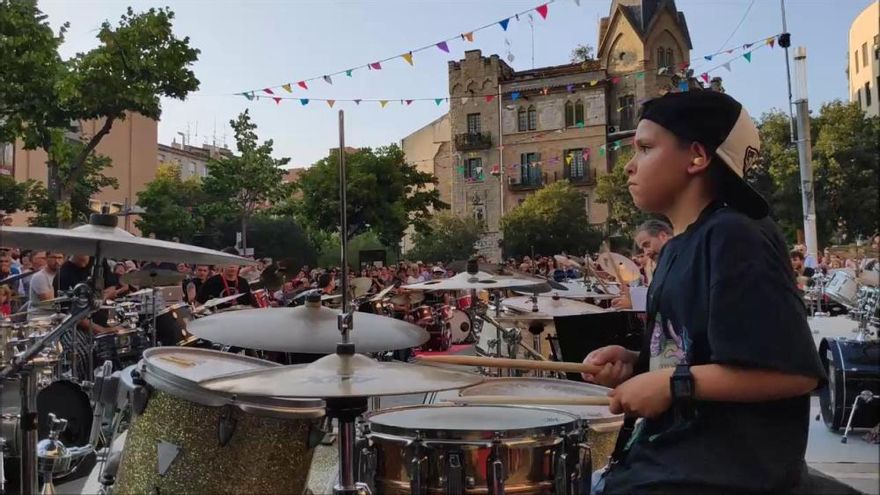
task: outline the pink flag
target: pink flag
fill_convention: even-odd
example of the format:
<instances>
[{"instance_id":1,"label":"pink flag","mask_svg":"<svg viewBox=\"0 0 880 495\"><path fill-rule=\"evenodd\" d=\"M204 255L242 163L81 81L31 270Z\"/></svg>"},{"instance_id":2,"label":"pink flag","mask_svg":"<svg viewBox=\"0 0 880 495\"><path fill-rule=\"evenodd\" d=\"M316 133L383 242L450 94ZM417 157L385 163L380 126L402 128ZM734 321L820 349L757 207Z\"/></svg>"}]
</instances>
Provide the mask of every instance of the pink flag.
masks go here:
<instances>
[{"instance_id":1,"label":"pink flag","mask_svg":"<svg viewBox=\"0 0 880 495\"><path fill-rule=\"evenodd\" d=\"M546 19L548 14L548 4L544 4L535 8L535 9L543 19Z\"/></svg>"}]
</instances>

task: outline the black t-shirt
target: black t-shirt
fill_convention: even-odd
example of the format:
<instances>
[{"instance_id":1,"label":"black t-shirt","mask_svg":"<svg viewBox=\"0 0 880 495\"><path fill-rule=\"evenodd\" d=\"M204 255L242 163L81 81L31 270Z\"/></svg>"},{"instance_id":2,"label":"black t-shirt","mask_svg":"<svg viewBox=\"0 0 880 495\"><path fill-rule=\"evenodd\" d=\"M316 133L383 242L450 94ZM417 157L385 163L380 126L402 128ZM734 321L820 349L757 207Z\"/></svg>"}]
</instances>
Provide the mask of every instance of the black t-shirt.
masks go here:
<instances>
[{"instance_id":1,"label":"black t-shirt","mask_svg":"<svg viewBox=\"0 0 880 495\"><path fill-rule=\"evenodd\" d=\"M824 374L806 318L806 308L795 285L785 244L772 219L752 220L733 209L714 204L707 207L693 225L667 243L661 253L648 296L649 323L637 368L639 372L677 365L686 361L693 365L712 363L780 371L824 379ZM676 493L721 493L782 492L799 482L807 441L810 406L808 394L798 397L760 403L696 402L696 420L676 422L671 411L637 423L627 451L606 476L606 494L670 491Z\"/></svg>"},{"instance_id":2,"label":"black t-shirt","mask_svg":"<svg viewBox=\"0 0 880 495\"><path fill-rule=\"evenodd\" d=\"M59 270L59 274L55 279L58 285L56 290L63 291L70 290L78 284L86 282L90 277L92 269L90 264L85 267L81 267L68 260L63 263ZM93 312L90 318L96 325L107 326L109 317L109 312L105 309ZM107 265L105 265L104 272L104 276L105 286L108 286L108 274Z\"/></svg>"},{"instance_id":3,"label":"black t-shirt","mask_svg":"<svg viewBox=\"0 0 880 495\"><path fill-rule=\"evenodd\" d=\"M186 278L181 284L182 289L183 293L183 297L185 301L191 303L195 301L189 300L188 296L187 287L191 284L195 287L196 297L197 297L204 283L201 279L197 278Z\"/></svg>"},{"instance_id":4,"label":"black t-shirt","mask_svg":"<svg viewBox=\"0 0 880 495\"><path fill-rule=\"evenodd\" d=\"M235 283L224 280L223 275L219 274L206 280L198 291L196 299L199 303L203 304L211 299L225 297L237 294L245 294L231 303L218 306L222 308L228 307L234 305L250 305L256 307L256 302L251 293L249 283L244 279L238 276Z\"/></svg>"}]
</instances>

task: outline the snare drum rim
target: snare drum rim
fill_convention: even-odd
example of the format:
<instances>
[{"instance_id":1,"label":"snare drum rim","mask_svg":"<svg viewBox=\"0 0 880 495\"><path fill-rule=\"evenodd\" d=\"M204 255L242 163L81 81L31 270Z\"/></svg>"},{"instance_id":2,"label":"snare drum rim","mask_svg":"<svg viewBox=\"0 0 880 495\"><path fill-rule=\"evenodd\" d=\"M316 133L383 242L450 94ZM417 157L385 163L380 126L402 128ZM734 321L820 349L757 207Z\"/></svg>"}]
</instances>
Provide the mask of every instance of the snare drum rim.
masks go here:
<instances>
[{"instance_id":1,"label":"snare drum rim","mask_svg":"<svg viewBox=\"0 0 880 495\"><path fill-rule=\"evenodd\" d=\"M137 365L142 377L152 388L187 401L211 407L220 407L226 405L233 405L245 412L257 415L287 418L317 418L325 416L325 402L319 399L284 399L273 397L261 397L249 396L243 400L235 395L205 389L196 382L162 369L150 362L167 354L187 354L195 356L232 357L237 360L255 363L267 368L281 366L276 363L256 358L207 349L172 347L156 347L144 351L143 359Z\"/></svg>"},{"instance_id":2,"label":"snare drum rim","mask_svg":"<svg viewBox=\"0 0 880 495\"><path fill-rule=\"evenodd\" d=\"M581 430L581 418L569 412L552 408L509 405L484 405L476 406L448 404L417 405L395 407L369 412L363 416L369 428L369 435L392 441L417 438L426 443L449 444L455 443L480 445L490 443L495 439L508 446L519 446L530 444L546 443L546 439L559 438L565 434ZM553 425L545 425L532 427L507 429L503 428L490 428L469 431L438 428L427 425L423 428L416 429L376 423L375 417L407 410L447 408L478 408L506 410L512 409L551 412L568 418L570 420ZM499 417L503 417L503 411L499 411Z\"/></svg>"},{"instance_id":3,"label":"snare drum rim","mask_svg":"<svg viewBox=\"0 0 880 495\"><path fill-rule=\"evenodd\" d=\"M575 387L594 388L604 391L609 391L612 389L594 384L549 378L527 377L516 378L514 377L502 377L500 378L489 378L480 383L463 388L459 392L459 396L478 395L496 395L492 394L479 393L480 388L500 383L531 383L536 385L536 391L540 390L539 384L562 383ZM581 421L589 425L609 424L620 423L623 419L624 414L620 414L599 418L586 418L578 416ZM547 408L557 410L562 406L530 404L530 406L538 408ZM572 406L575 407L590 407L588 406Z\"/></svg>"}]
</instances>

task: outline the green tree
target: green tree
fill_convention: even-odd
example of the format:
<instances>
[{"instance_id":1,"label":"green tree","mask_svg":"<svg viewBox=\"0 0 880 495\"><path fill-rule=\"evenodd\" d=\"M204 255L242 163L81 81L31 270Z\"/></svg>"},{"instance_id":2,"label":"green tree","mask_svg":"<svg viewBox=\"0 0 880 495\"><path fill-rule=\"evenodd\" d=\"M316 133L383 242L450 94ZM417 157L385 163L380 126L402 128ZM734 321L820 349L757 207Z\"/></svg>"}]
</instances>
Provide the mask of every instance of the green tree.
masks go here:
<instances>
[{"instance_id":1,"label":"green tree","mask_svg":"<svg viewBox=\"0 0 880 495\"><path fill-rule=\"evenodd\" d=\"M386 253L386 262L389 266L398 262L398 248L386 245L382 243L374 232L368 230L351 237L349 241L348 248L349 266L353 269L360 267L361 262L360 255L361 251L368 250L384 250ZM327 236L323 240L319 251L318 262L318 266L327 267L337 267L341 266L341 251L339 232Z\"/></svg>"},{"instance_id":2,"label":"green tree","mask_svg":"<svg viewBox=\"0 0 880 495\"><path fill-rule=\"evenodd\" d=\"M170 240L176 236L183 242L191 242L197 233L204 229L204 220L198 210L205 197L199 180L193 177L182 181L179 166L175 164L164 164L159 166L154 180L147 184L144 190L138 194L138 203L145 211L134 224L144 235L153 234L159 239Z\"/></svg>"},{"instance_id":3,"label":"green tree","mask_svg":"<svg viewBox=\"0 0 880 495\"><path fill-rule=\"evenodd\" d=\"M346 154L347 198L348 202L347 209L351 237L371 229L385 246L397 246L407 227L413 225L418 229L424 229L430 216L432 207L435 211L449 207L439 199L439 191L426 187L437 180L430 174L418 171L414 165L406 163L402 150L396 144L375 149L365 148ZM297 202L298 215L313 228L329 232L338 231L340 222L338 172L338 150L333 150L329 155L316 163L301 176L296 188L302 192L302 199Z\"/></svg>"},{"instance_id":4,"label":"green tree","mask_svg":"<svg viewBox=\"0 0 880 495\"><path fill-rule=\"evenodd\" d=\"M446 262L468 258L475 254L475 245L483 231L483 225L474 218L454 216L451 212L444 211L436 214L432 217L428 225L428 230L416 233L413 239L414 248L407 253L407 258L415 260L423 260L427 262L441 261Z\"/></svg>"},{"instance_id":5,"label":"green tree","mask_svg":"<svg viewBox=\"0 0 880 495\"><path fill-rule=\"evenodd\" d=\"M878 229L878 158L875 147L880 135L880 118L867 118L856 104L833 101L822 106L816 117L811 118L812 160L814 180L814 201L816 208L817 235L820 245L852 241L859 236L868 236ZM789 240L793 242L798 231L803 229L803 215L800 174L797 149L790 139L790 126L787 114L776 109L761 116L759 127L762 141L761 162L749 172L749 181L770 201L772 213Z\"/></svg>"},{"instance_id":6,"label":"green tree","mask_svg":"<svg viewBox=\"0 0 880 495\"><path fill-rule=\"evenodd\" d=\"M584 62L596 60L595 57L594 47L588 44L579 44L570 52L570 62L573 63L584 63Z\"/></svg>"},{"instance_id":7,"label":"green tree","mask_svg":"<svg viewBox=\"0 0 880 495\"><path fill-rule=\"evenodd\" d=\"M248 238L254 250L255 258L268 257L274 260L292 260L294 266L298 267L307 264L314 267L317 260L317 253L306 233L293 218L272 215L259 211L248 221ZM241 226L237 219L218 226L215 231L219 236L218 242L211 247L221 249L235 244L236 234L240 230Z\"/></svg>"},{"instance_id":8,"label":"green tree","mask_svg":"<svg viewBox=\"0 0 880 495\"><path fill-rule=\"evenodd\" d=\"M270 203L282 200L290 196L290 187L283 183L284 171L281 167L289 162L289 158L276 159L272 157L274 142L270 140L259 143L256 132L257 126L251 119L247 109L234 120L230 120L230 124L234 131L238 155L224 156L208 161L208 175L204 178L203 188L210 198L210 202L204 208L207 215L213 218L234 219L239 222L242 234L242 248L247 248L248 221L258 209L267 207Z\"/></svg>"},{"instance_id":9,"label":"green tree","mask_svg":"<svg viewBox=\"0 0 880 495\"><path fill-rule=\"evenodd\" d=\"M601 234L590 226L584 206L584 194L565 181L559 181L545 187L528 198L520 205L503 216L501 228L504 236L503 245L505 256L518 256L535 254L552 255L564 251L570 253L580 253L597 250L601 239Z\"/></svg>"},{"instance_id":10,"label":"green tree","mask_svg":"<svg viewBox=\"0 0 880 495\"><path fill-rule=\"evenodd\" d=\"M58 52L67 23L56 36L34 0L0 1L0 121L0 140L11 141L21 138L26 149L41 148L47 152L47 193L41 206L42 222L67 223L74 220L82 202L76 195L92 189L115 185L100 173L110 162L95 155L95 149L117 121L124 119L127 112L136 112L153 119L160 118L160 96L181 99L198 88L199 82L189 68L197 59L199 51L190 47L188 38L179 39L172 32L173 11L155 8L137 15L129 8L115 27L105 20L98 32L99 47L63 61ZM92 135L72 139L73 124L84 120L99 120L100 128Z\"/></svg>"},{"instance_id":11,"label":"green tree","mask_svg":"<svg viewBox=\"0 0 880 495\"><path fill-rule=\"evenodd\" d=\"M34 203L45 194L41 192L42 186L39 182L32 180L18 182L12 177L8 175L0 175L0 204L0 209L8 214L18 211L28 211L34 209Z\"/></svg>"},{"instance_id":12,"label":"green tree","mask_svg":"<svg viewBox=\"0 0 880 495\"><path fill-rule=\"evenodd\" d=\"M609 233L629 236L631 230L650 216L639 210L634 203L627 186L628 177L624 169L626 165L633 157L633 149L629 147L618 150L611 173L599 176L596 189L596 201L607 204L609 213L607 221Z\"/></svg>"}]
</instances>

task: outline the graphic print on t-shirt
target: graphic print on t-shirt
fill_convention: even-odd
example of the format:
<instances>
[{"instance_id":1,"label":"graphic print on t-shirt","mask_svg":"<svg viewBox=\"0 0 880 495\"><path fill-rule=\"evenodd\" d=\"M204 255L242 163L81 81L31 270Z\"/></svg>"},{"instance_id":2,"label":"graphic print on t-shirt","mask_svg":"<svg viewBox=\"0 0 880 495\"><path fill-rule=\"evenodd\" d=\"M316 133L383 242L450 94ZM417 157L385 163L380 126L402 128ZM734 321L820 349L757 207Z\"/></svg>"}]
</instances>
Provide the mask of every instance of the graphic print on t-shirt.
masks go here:
<instances>
[{"instance_id":1,"label":"graphic print on t-shirt","mask_svg":"<svg viewBox=\"0 0 880 495\"><path fill-rule=\"evenodd\" d=\"M677 332L671 321L662 317L658 312L655 318L651 336L650 349L650 370L654 371L660 369L674 367L686 360L687 354L687 350L690 346L690 337L685 326ZM663 326L664 321L666 327L665 332Z\"/></svg>"}]
</instances>

